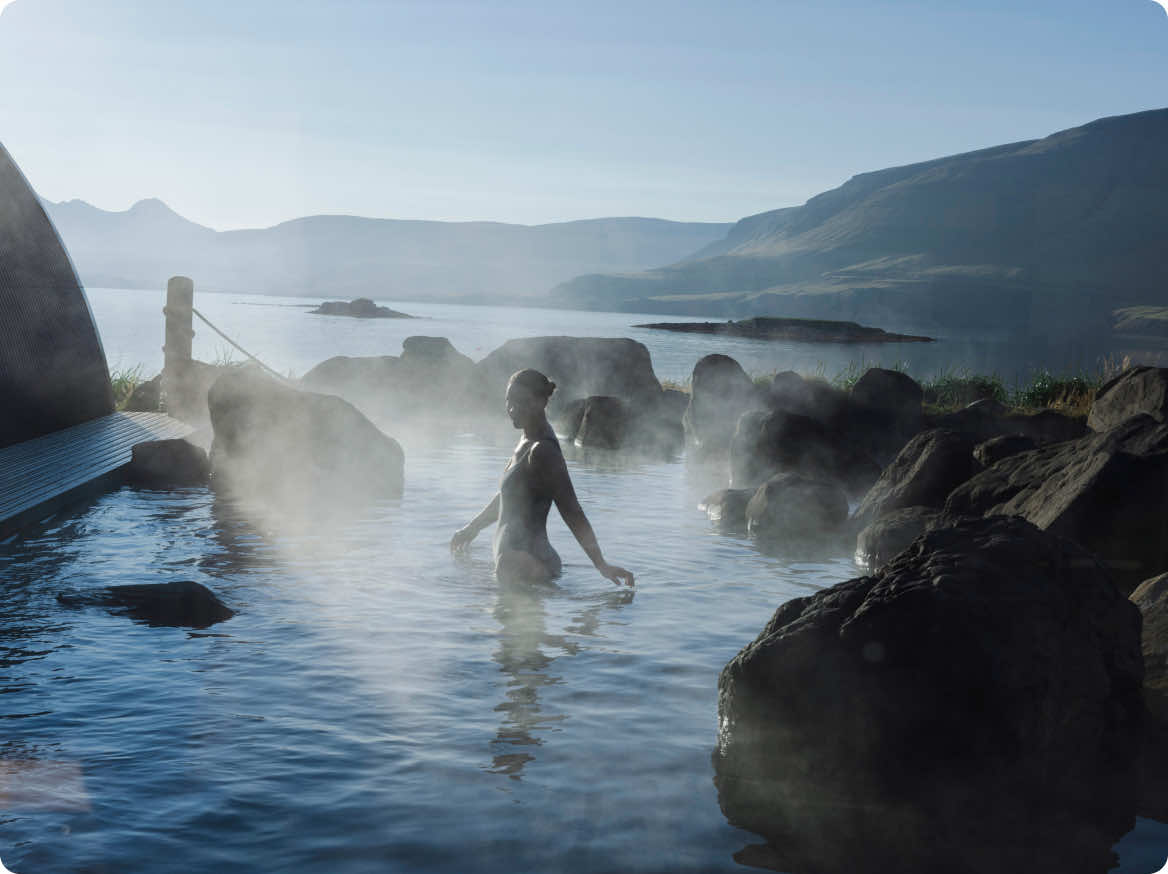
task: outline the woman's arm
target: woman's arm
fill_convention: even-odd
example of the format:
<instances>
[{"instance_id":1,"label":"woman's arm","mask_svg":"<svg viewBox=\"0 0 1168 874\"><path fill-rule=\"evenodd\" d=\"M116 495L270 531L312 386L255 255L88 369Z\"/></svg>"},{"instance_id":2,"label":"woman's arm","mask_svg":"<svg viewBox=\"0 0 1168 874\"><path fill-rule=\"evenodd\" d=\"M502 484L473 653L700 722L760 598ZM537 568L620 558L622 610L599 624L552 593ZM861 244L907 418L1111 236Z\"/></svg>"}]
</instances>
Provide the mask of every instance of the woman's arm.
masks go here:
<instances>
[{"instance_id":1,"label":"woman's arm","mask_svg":"<svg viewBox=\"0 0 1168 874\"><path fill-rule=\"evenodd\" d=\"M500 496L497 492L492 499L482 511L463 528L458 531L453 535L450 545L452 550L462 549L472 541L482 529L497 521L499 516L499 508Z\"/></svg>"},{"instance_id":2,"label":"woman's arm","mask_svg":"<svg viewBox=\"0 0 1168 874\"><path fill-rule=\"evenodd\" d=\"M532 450L531 457L539 472L552 491L553 499L562 517L582 548L599 572L615 584L634 585L634 575L626 569L606 563L593 529L579 503L562 455L558 448L538 443Z\"/></svg>"}]
</instances>

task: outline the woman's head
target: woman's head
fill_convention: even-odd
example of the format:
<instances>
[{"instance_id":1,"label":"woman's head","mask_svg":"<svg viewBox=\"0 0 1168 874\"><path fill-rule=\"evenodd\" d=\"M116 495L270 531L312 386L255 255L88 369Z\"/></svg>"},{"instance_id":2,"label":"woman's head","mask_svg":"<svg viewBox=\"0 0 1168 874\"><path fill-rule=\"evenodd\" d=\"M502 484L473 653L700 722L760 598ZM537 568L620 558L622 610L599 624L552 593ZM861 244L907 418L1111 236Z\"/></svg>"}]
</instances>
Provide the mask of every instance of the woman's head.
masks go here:
<instances>
[{"instance_id":1,"label":"woman's head","mask_svg":"<svg viewBox=\"0 0 1168 874\"><path fill-rule=\"evenodd\" d=\"M513 374L508 381L506 396L506 405L508 414L517 427L523 427L533 415L542 413L555 388L555 384L539 371L532 369L524 369Z\"/></svg>"}]
</instances>

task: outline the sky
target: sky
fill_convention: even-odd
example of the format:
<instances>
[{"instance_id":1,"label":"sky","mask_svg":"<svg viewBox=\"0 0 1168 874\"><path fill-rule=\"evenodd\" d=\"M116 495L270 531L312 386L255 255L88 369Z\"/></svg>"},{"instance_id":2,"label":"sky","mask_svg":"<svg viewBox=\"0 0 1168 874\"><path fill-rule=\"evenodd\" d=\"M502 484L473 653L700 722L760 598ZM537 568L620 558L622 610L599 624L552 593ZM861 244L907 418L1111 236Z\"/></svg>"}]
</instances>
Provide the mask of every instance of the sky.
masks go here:
<instances>
[{"instance_id":1,"label":"sky","mask_svg":"<svg viewBox=\"0 0 1168 874\"><path fill-rule=\"evenodd\" d=\"M588 0L418 0L0 0L0 139L40 194L53 201L80 198L104 209L118 210L155 196L189 219L219 229L266 226L307 214L334 213L394 218L538 223L637 214L689 221L727 221L804 201L860 172L1041 136L1101 117L1168 106L1168 12L1154 0L955 2L948 0L705 0Z\"/></svg>"}]
</instances>

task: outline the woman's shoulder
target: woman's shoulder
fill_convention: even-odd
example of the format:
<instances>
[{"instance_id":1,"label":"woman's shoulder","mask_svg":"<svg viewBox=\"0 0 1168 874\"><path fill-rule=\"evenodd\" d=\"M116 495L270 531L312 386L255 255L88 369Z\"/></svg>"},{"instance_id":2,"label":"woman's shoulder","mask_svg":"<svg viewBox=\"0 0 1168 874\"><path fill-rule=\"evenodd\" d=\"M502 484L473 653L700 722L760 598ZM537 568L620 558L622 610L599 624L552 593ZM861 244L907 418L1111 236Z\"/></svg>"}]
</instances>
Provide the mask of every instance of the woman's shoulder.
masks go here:
<instances>
[{"instance_id":1,"label":"woman's shoulder","mask_svg":"<svg viewBox=\"0 0 1168 874\"><path fill-rule=\"evenodd\" d=\"M557 439L553 436L547 438L543 437L534 442L529 453L529 458L533 464L542 466L548 464L563 464L563 457L561 448Z\"/></svg>"}]
</instances>

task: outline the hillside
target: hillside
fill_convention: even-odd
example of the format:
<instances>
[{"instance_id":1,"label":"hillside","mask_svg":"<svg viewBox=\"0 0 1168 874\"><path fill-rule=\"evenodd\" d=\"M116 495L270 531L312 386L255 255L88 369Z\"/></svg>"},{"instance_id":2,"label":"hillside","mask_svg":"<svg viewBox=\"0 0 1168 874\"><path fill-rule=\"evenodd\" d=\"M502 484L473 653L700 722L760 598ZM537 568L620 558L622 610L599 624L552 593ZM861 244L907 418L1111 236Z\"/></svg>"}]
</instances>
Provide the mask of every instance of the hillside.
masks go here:
<instances>
[{"instance_id":1,"label":"hillside","mask_svg":"<svg viewBox=\"0 0 1168 874\"><path fill-rule=\"evenodd\" d=\"M531 226L486 222L401 221L343 216L312 216L264 229L219 232L188 221L157 200L143 200L124 212L108 212L78 200L44 204L86 285L159 288L175 273L192 276L200 289L341 298L452 299L498 301L546 294L549 288L580 273L637 270L672 262L724 236L729 224L684 223L642 218L609 218Z\"/></svg>"},{"instance_id":2,"label":"hillside","mask_svg":"<svg viewBox=\"0 0 1168 874\"><path fill-rule=\"evenodd\" d=\"M854 320L898 330L1049 336L1078 335L1111 327L1110 311L1125 306L1168 304L1168 148L1168 109L1104 119L1047 137L860 175L802 205L743 218L724 237L672 266L641 272L582 276L555 288L552 295L563 304L594 308L733 317L760 315Z\"/></svg>"}]
</instances>

